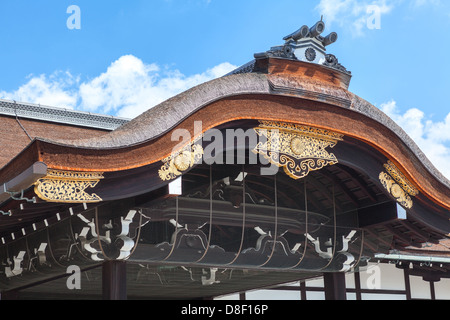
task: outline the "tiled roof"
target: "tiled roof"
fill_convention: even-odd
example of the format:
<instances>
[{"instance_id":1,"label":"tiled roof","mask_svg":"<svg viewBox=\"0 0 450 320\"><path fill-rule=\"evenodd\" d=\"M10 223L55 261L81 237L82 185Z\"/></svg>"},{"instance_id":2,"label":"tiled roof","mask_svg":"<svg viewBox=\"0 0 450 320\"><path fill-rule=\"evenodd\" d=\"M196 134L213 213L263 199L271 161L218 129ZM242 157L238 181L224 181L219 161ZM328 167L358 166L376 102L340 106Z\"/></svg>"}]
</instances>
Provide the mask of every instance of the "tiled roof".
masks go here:
<instances>
[{"instance_id":1,"label":"tiled roof","mask_svg":"<svg viewBox=\"0 0 450 320\"><path fill-rule=\"evenodd\" d=\"M73 125L108 130L113 130L128 122L129 119L91 113L61 108L52 107L40 105L6 100L0 99L0 115L16 116L22 119L31 119Z\"/></svg>"},{"instance_id":2,"label":"tiled roof","mask_svg":"<svg viewBox=\"0 0 450 320\"><path fill-rule=\"evenodd\" d=\"M33 139L37 138L50 139L54 141L85 139L98 137L107 133L115 129L128 122L126 119L59 108L38 105L26 103L21 103L0 99L0 150L2 150L0 157L0 168L5 165L31 143Z\"/></svg>"}]
</instances>

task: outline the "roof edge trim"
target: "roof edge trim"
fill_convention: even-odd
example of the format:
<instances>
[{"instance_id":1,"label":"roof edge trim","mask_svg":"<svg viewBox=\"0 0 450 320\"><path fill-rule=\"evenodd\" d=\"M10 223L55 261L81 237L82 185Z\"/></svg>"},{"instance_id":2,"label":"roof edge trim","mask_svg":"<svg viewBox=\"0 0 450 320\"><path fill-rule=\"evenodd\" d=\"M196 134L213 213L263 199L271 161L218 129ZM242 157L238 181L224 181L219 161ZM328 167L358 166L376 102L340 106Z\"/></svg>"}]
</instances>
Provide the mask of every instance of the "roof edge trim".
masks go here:
<instances>
[{"instance_id":1,"label":"roof edge trim","mask_svg":"<svg viewBox=\"0 0 450 320\"><path fill-rule=\"evenodd\" d=\"M62 108L52 107L35 104L12 101L0 99L0 115L15 116L25 119L31 119L78 126L108 130L114 130L126 123L129 122L129 119L86 112Z\"/></svg>"}]
</instances>

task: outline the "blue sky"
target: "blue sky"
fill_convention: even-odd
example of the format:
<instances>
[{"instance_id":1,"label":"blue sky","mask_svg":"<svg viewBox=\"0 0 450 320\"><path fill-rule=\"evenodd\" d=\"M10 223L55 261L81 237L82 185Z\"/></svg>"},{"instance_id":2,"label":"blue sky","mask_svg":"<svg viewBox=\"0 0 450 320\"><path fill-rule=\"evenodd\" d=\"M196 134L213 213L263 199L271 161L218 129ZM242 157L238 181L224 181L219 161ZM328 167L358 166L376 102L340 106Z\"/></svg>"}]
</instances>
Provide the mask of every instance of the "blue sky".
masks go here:
<instances>
[{"instance_id":1,"label":"blue sky","mask_svg":"<svg viewBox=\"0 0 450 320\"><path fill-rule=\"evenodd\" d=\"M282 38L305 24L312 26L323 14L328 32L334 31L339 34L339 40L328 48L353 75L350 90L383 110L405 129L443 173L450 177L450 167L446 164L450 156L450 104L447 94L450 90L450 61L446 54L450 51L450 2L446 0L281 0L132 0L128 1L48 0L0 0L0 29L2 44L0 55L0 98L50 105L132 118L158 103L188 88L226 73L235 67L252 60L254 53L266 51L272 46L282 44ZM71 4L80 7L80 29L68 29L67 22L74 12L66 13ZM374 17L366 8L374 4L379 10L379 29L368 28L367 21Z\"/></svg>"}]
</instances>

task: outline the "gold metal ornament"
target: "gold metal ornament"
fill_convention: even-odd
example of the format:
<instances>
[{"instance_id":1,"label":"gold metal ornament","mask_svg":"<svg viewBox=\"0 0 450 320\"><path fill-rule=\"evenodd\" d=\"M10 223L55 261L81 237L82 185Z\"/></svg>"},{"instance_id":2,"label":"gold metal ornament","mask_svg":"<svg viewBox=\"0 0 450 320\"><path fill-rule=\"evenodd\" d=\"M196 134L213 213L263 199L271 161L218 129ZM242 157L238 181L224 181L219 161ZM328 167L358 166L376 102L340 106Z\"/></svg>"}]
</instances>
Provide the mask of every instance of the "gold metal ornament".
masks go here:
<instances>
[{"instance_id":1,"label":"gold metal ornament","mask_svg":"<svg viewBox=\"0 0 450 320\"><path fill-rule=\"evenodd\" d=\"M333 132L327 130L300 125L270 121L260 121L260 126L254 129L260 138L260 141L252 152L261 154L273 164L284 168L285 173L293 179L300 179L305 177L312 171L319 170L327 166L334 165L338 163L336 156L325 149L329 148L333 148L338 142L343 140L343 135Z\"/></svg>"},{"instance_id":2,"label":"gold metal ornament","mask_svg":"<svg viewBox=\"0 0 450 320\"><path fill-rule=\"evenodd\" d=\"M380 181L385 188L396 200L399 204L408 209L411 209L413 206L413 201L412 197L418 196L419 192L397 167L389 160L384 166L386 172L381 172L379 176Z\"/></svg>"},{"instance_id":3,"label":"gold metal ornament","mask_svg":"<svg viewBox=\"0 0 450 320\"><path fill-rule=\"evenodd\" d=\"M389 160L384 166L385 169L394 180L402 187L405 192L412 196L416 196L420 193L419 192L408 180L402 172Z\"/></svg>"},{"instance_id":4,"label":"gold metal ornament","mask_svg":"<svg viewBox=\"0 0 450 320\"><path fill-rule=\"evenodd\" d=\"M85 191L89 188L94 188L103 177L103 173L93 172L76 172L56 170L49 169L45 177L38 180L35 184L35 193L39 198L48 202L65 203L95 203L103 200L96 194L90 194Z\"/></svg>"},{"instance_id":5,"label":"gold metal ornament","mask_svg":"<svg viewBox=\"0 0 450 320\"><path fill-rule=\"evenodd\" d=\"M161 161L164 163L158 173L161 180L164 181L170 181L175 179L180 176L186 171L191 168L202 160L203 155L204 151L201 145L193 143L164 159Z\"/></svg>"},{"instance_id":6,"label":"gold metal ornament","mask_svg":"<svg viewBox=\"0 0 450 320\"><path fill-rule=\"evenodd\" d=\"M184 151L179 154L179 155L175 157L174 162L175 167L180 171L186 171L192 165L191 163L193 159L192 158L191 152L187 151Z\"/></svg>"},{"instance_id":7,"label":"gold metal ornament","mask_svg":"<svg viewBox=\"0 0 450 320\"><path fill-rule=\"evenodd\" d=\"M294 137L291 141L291 150L297 155L301 155L305 150L306 149L302 141L303 140L298 137Z\"/></svg>"}]
</instances>

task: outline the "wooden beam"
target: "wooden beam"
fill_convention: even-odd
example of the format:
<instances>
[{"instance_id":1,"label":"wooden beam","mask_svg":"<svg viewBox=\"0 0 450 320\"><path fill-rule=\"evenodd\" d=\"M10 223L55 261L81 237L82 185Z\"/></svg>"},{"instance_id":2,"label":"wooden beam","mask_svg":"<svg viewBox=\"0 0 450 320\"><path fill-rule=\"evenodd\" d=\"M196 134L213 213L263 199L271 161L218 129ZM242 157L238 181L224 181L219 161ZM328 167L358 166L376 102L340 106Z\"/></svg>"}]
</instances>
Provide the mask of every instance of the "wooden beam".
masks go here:
<instances>
[{"instance_id":1,"label":"wooden beam","mask_svg":"<svg viewBox=\"0 0 450 320\"><path fill-rule=\"evenodd\" d=\"M391 248L392 244L392 242L390 242L386 241L383 237L378 235L375 231L371 231L370 229L365 229L364 231L371 236L388 247L389 248Z\"/></svg>"},{"instance_id":2,"label":"wooden beam","mask_svg":"<svg viewBox=\"0 0 450 320\"><path fill-rule=\"evenodd\" d=\"M360 207L359 201L358 200L351 190L339 179L333 174L332 174L325 170L323 170L319 172L319 173L326 178L328 178L336 186L341 189L341 190L346 196L356 207Z\"/></svg>"},{"instance_id":3,"label":"wooden beam","mask_svg":"<svg viewBox=\"0 0 450 320\"><path fill-rule=\"evenodd\" d=\"M361 178L355 170L345 166L342 165L338 167L340 169L346 173L363 191L371 200L372 202L376 203L377 201L377 197L375 193L371 190L367 186L365 181Z\"/></svg>"},{"instance_id":4,"label":"wooden beam","mask_svg":"<svg viewBox=\"0 0 450 320\"><path fill-rule=\"evenodd\" d=\"M1 292L0 295L0 300L6 300L4 301L11 300L19 300L20 296L20 292L17 290L13 290L11 291Z\"/></svg>"},{"instance_id":5,"label":"wooden beam","mask_svg":"<svg viewBox=\"0 0 450 320\"><path fill-rule=\"evenodd\" d=\"M426 242L437 244L440 242L432 239L430 234L420 229L416 226L410 222L406 220L399 220L399 221L402 225L408 229L413 233L419 238Z\"/></svg>"},{"instance_id":6,"label":"wooden beam","mask_svg":"<svg viewBox=\"0 0 450 320\"><path fill-rule=\"evenodd\" d=\"M390 225L385 225L385 228L391 232L400 242L402 242L408 246L412 246L420 248L422 247L421 244L420 244L413 240L413 239L411 236L404 233L399 230L395 227Z\"/></svg>"},{"instance_id":7,"label":"wooden beam","mask_svg":"<svg viewBox=\"0 0 450 320\"><path fill-rule=\"evenodd\" d=\"M332 191L327 189L327 186L326 186L312 175L310 173L310 175L303 179L307 179L308 186L312 186L323 196L332 204L335 203L336 209L341 212L341 208L339 204L335 202L333 197L333 193ZM309 193L308 197L312 196Z\"/></svg>"},{"instance_id":8,"label":"wooden beam","mask_svg":"<svg viewBox=\"0 0 450 320\"><path fill-rule=\"evenodd\" d=\"M397 212L397 204L392 201L381 203L375 205L363 208L358 208L358 215L359 227L364 228L376 226L383 225L388 222L397 220L398 217Z\"/></svg>"}]
</instances>

